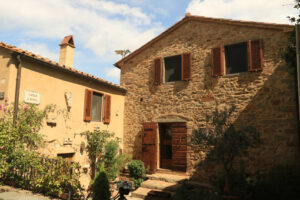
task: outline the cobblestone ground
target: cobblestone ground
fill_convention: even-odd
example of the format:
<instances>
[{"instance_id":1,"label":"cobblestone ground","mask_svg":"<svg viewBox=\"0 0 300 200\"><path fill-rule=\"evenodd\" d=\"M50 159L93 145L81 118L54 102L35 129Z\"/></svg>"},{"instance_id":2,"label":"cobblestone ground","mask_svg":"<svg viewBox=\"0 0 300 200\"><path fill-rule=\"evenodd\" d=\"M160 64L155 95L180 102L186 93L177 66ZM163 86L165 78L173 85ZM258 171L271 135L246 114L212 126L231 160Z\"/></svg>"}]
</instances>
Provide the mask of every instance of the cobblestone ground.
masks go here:
<instances>
[{"instance_id":1,"label":"cobblestone ground","mask_svg":"<svg viewBox=\"0 0 300 200\"><path fill-rule=\"evenodd\" d=\"M58 199L52 198L44 196L40 194L36 194L26 190L15 188L8 186L0 186L0 200L60 200Z\"/></svg>"}]
</instances>

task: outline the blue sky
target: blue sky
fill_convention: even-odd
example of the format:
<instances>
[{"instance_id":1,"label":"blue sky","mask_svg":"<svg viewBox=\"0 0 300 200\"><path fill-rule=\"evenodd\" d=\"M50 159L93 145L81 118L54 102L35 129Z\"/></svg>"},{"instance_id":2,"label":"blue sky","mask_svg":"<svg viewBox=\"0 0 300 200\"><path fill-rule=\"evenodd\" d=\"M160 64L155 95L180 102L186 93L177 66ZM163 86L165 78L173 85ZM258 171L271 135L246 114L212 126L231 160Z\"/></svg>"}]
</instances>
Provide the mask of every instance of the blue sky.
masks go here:
<instances>
[{"instance_id":1,"label":"blue sky","mask_svg":"<svg viewBox=\"0 0 300 200\"><path fill-rule=\"evenodd\" d=\"M120 71L112 65L122 57L115 54L114 50L121 49L128 49L132 51L136 49L159 34L182 18L186 12L196 15L211 17L268 22L283 23L289 23L286 16L295 16L299 12L293 8L293 0L189 0L72 0L0 0L0 41L17 46L58 62L59 56L59 44L64 36L72 34L76 45L74 61L74 68L97 76L115 83L119 83L119 77Z\"/></svg>"}]
</instances>

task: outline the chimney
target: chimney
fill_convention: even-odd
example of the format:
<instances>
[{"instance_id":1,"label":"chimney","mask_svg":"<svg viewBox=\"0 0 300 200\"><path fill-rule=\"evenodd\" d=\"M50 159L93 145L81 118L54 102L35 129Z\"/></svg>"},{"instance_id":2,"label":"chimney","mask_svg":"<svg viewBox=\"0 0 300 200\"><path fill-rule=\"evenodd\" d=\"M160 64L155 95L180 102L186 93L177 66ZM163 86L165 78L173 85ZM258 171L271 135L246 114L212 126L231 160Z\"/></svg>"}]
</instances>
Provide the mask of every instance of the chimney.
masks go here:
<instances>
[{"instance_id":1,"label":"chimney","mask_svg":"<svg viewBox=\"0 0 300 200\"><path fill-rule=\"evenodd\" d=\"M60 65L64 65L68 67L73 67L74 49L75 47L73 37L74 36L70 35L65 37L64 37L60 45L60 50L59 63Z\"/></svg>"}]
</instances>

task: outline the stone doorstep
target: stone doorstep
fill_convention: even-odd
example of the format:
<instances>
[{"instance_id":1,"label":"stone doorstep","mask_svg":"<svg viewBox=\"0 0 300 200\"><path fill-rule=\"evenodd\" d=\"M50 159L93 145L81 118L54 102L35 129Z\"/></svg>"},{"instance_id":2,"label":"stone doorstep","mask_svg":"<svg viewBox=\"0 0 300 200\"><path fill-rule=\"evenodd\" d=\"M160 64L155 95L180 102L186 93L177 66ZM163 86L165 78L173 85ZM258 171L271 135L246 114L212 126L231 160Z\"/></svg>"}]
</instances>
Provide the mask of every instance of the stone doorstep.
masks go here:
<instances>
[{"instance_id":1,"label":"stone doorstep","mask_svg":"<svg viewBox=\"0 0 300 200\"><path fill-rule=\"evenodd\" d=\"M154 189L168 191L175 191L182 185L177 183L173 183L157 180L152 180L150 179L141 183L141 187L150 189Z\"/></svg>"},{"instance_id":2,"label":"stone doorstep","mask_svg":"<svg viewBox=\"0 0 300 200\"><path fill-rule=\"evenodd\" d=\"M147 175L147 178L151 180L158 180L167 182L172 183L179 183L189 179L190 177L191 176L183 175L168 174L162 173L154 173L156 174Z\"/></svg>"},{"instance_id":3,"label":"stone doorstep","mask_svg":"<svg viewBox=\"0 0 300 200\"><path fill-rule=\"evenodd\" d=\"M126 195L126 199L129 200L143 200L143 198L140 198L128 196L128 198Z\"/></svg>"},{"instance_id":4,"label":"stone doorstep","mask_svg":"<svg viewBox=\"0 0 300 200\"><path fill-rule=\"evenodd\" d=\"M131 197L139 198L143 198L141 199L145 198L152 189L150 189L146 188L140 187L139 188L131 193Z\"/></svg>"}]
</instances>

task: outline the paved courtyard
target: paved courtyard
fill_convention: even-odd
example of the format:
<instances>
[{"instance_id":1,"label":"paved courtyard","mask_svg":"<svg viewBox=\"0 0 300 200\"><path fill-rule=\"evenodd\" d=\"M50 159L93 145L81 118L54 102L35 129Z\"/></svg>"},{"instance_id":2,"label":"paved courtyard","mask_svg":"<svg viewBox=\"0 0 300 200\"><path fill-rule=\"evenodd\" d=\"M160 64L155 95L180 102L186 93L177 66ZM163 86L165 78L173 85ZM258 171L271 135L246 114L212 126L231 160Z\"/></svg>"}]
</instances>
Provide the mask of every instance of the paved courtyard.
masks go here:
<instances>
[{"instance_id":1,"label":"paved courtyard","mask_svg":"<svg viewBox=\"0 0 300 200\"><path fill-rule=\"evenodd\" d=\"M57 200L59 199L49 198L51 197L46 197L40 194L37 194L33 193L30 191L20 189L7 186L0 186L0 200Z\"/></svg>"}]
</instances>

